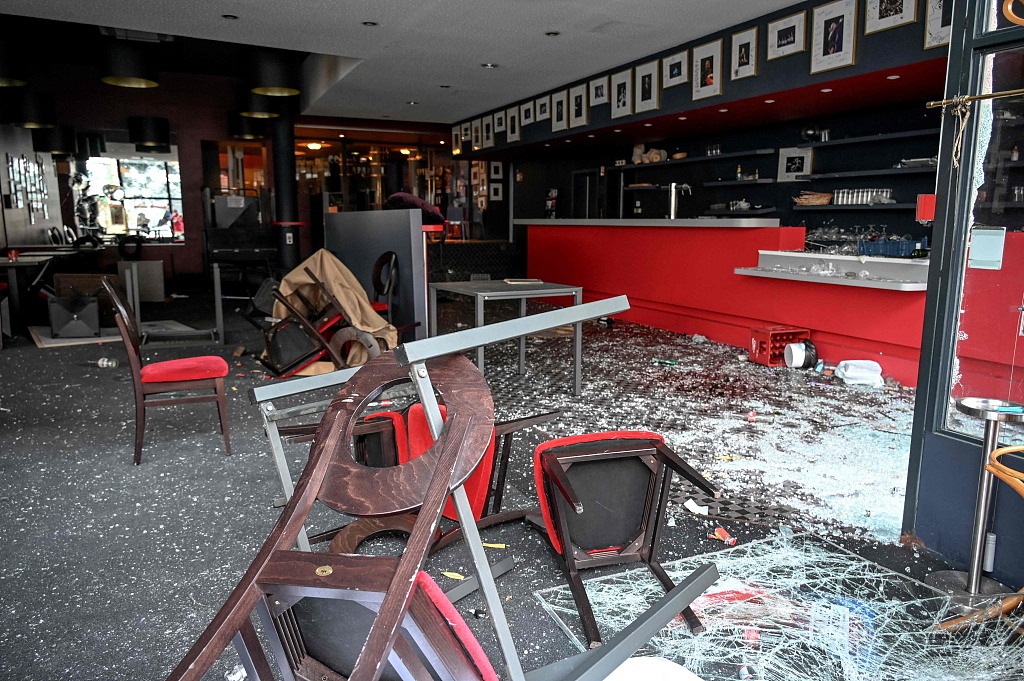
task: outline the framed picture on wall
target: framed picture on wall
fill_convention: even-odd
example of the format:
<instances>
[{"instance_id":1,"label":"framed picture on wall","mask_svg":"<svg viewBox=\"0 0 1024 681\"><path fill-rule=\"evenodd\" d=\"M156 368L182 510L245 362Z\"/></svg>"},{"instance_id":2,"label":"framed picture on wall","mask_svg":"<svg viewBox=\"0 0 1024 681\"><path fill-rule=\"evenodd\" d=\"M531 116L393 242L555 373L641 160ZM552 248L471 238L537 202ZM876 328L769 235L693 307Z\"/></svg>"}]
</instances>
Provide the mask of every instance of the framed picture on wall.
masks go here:
<instances>
[{"instance_id":1,"label":"framed picture on wall","mask_svg":"<svg viewBox=\"0 0 1024 681\"><path fill-rule=\"evenodd\" d=\"M721 95L722 91L721 79L722 71L722 60L723 42L721 38L710 43L693 48L693 90L692 99L697 100L713 96Z\"/></svg>"},{"instance_id":2,"label":"framed picture on wall","mask_svg":"<svg viewBox=\"0 0 1024 681\"><path fill-rule=\"evenodd\" d=\"M660 84L659 73L660 59L635 67L635 113L656 110L660 107Z\"/></svg>"},{"instance_id":3,"label":"framed picture on wall","mask_svg":"<svg viewBox=\"0 0 1024 681\"><path fill-rule=\"evenodd\" d=\"M505 132L506 128L505 113L503 112L498 112L494 114L494 132Z\"/></svg>"},{"instance_id":4,"label":"framed picture on wall","mask_svg":"<svg viewBox=\"0 0 1024 681\"><path fill-rule=\"evenodd\" d=\"M567 91L563 90L551 96L551 109L552 131L559 131L566 130L568 122L567 109Z\"/></svg>"},{"instance_id":5,"label":"framed picture on wall","mask_svg":"<svg viewBox=\"0 0 1024 681\"><path fill-rule=\"evenodd\" d=\"M588 124L588 106L587 102L588 86L586 83L572 87L569 91L569 127L572 128L584 126Z\"/></svg>"},{"instance_id":6,"label":"framed picture on wall","mask_svg":"<svg viewBox=\"0 0 1024 681\"><path fill-rule=\"evenodd\" d=\"M689 82L689 65L688 60L689 52L685 50L684 51L663 59L662 62L662 87L667 88L684 83Z\"/></svg>"},{"instance_id":7,"label":"framed picture on wall","mask_svg":"<svg viewBox=\"0 0 1024 681\"><path fill-rule=\"evenodd\" d=\"M451 142L453 150L461 148L462 137L461 132L461 126L454 126L452 129L452 133Z\"/></svg>"},{"instance_id":8,"label":"framed picture on wall","mask_svg":"<svg viewBox=\"0 0 1024 681\"><path fill-rule=\"evenodd\" d=\"M767 24L767 61L806 51L806 11L804 11Z\"/></svg>"},{"instance_id":9,"label":"framed picture on wall","mask_svg":"<svg viewBox=\"0 0 1024 681\"><path fill-rule=\"evenodd\" d=\"M477 149L481 148L482 142L482 119L477 119L472 122L472 148Z\"/></svg>"},{"instance_id":10,"label":"framed picture on wall","mask_svg":"<svg viewBox=\"0 0 1024 681\"><path fill-rule=\"evenodd\" d=\"M917 17L917 0L866 0L865 34L869 34L915 22Z\"/></svg>"},{"instance_id":11,"label":"framed picture on wall","mask_svg":"<svg viewBox=\"0 0 1024 681\"><path fill-rule=\"evenodd\" d=\"M490 184L490 188L489 199L492 201L503 201L503 185L499 184Z\"/></svg>"},{"instance_id":12,"label":"framed picture on wall","mask_svg":"<svg viewBox=\"0 0 1024 681\"><path fill-rule=\"evenodd\" d=\"M503 162L497 161L493 161L489 163L490 167L490 171L489 173L490 179L497 180L501 180L504 178L503 169Z\"/></svg>"},{"instance_id":13,"label":"framed picture on wall","mask_svg":"<svg viewBox=\"0 0 1024 681\"><path fill-rule=\"evenodd\" d=\"M462 141L471 141L471 122L462 123L461 130Z\"/></svg>"},{"instance_id":14,"label":"framed picture on wall","mask_svg":"<svg viewBox=\"0 0 1024 681\"><path fill-rule=\"evenodd\" d=\"M486 148L493 147L494 144L493 115L482 117L482 140L481 147Z\"/></svg>"},{"instance_id":15,"label":"framed picture on wall","mask_svg":"<svg viewBox=\"0 0 1024 681\"><path fill-rule=\"evenodd\" d=\"M546 95L535 100L535 118L537 121L546 120L550 118L551 95Z\"/></svg>"},{"instance_id":16,"label":"framed picture on wall","mask_svg":"<svg viewBox=\"0 0 1024 681\"><path fill-rule=\"evenodd\" d=\"M520 106L520 125L525 126L531 124L534 120L534 102L530 101Z\"/></svg>"},{"instance_id":17,"label":"framed picture on wall","mask_svg":"<svg viewBox=\"0 0 1024 681\"><path fill-rule=\"evenodd\" d=\"M611 110L611 118L619 118L633 114L632 99L632 70L630 69L611 76L611 87L610 96L612 97Z\"/></svg>"},{"instance_id":18,"label":"framed picture on wall","mask_svg":"<svg viewBox=\"0 0 1024 681\"><path fill-rule=\"evenodd\" d=\"M811 58L811 66L810 70L812 74L853 65L855 61L857 10L857 0L836 0L833 2L814 8L812 31Z\"/></svg>"},{"instance_id":19,"label":"framed picture on wall","mask_svg":"<svg viewBox=\"0 0 1024 681\"><path fill-rule=\"evenodd\" d=\"M590 106L605 104L609 103L609 80L608 76L603 76L599 78L591 80L589 85L590 91Z\"/></svg>"},{"instance_id":20,"label":"framed picture on wall","mask_svg":"<svg viewBox=\"0 0 1024 681\"><path fill-rule=\"evenodd\" d=\"M732 35L731 62L731 80L737 80L757 75L758 41L758 29L756 26Z\"/></svg>"},{"instance_id":21,"label":"framed picture on wall","mask_svg":"<svg viewBox=\"0 0 1024 681\"><path fill-rule=\"evenodd\" d=\"M506 122L507 128L506 141L511 142L520 141L519 115L518 106L507 109L506 116Z\"/></svg>"},{"instance_id":22,"label":"framed picture on wall","mask_svg":"<svg viewBox=\"0 0 1024 681\"><path fill-rule=\"evenodd\" d=\"M798 182L798 175L810 174L812 170L813 148L805 148L791 147L779 149L779 163L776 182Z\"/></svg>"},{"instance_id":23,"label":"framed picture on wall","mask_svg":"<svg viewBox=\"0 0 1024 681\"><path fill-rule=\"evenodd\" d=\"M951 20L952 0L925 0L925 50L950 44Z\"/></svg>"}]
</instances>

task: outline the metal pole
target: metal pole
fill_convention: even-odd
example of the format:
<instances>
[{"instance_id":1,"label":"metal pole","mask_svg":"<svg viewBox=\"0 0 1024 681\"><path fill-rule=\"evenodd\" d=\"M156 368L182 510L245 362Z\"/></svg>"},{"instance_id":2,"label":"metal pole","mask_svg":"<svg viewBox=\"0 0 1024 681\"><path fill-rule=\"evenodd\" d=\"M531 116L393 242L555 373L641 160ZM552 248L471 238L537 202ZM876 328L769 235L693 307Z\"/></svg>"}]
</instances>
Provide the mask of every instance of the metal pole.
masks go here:
<instances>
[{"instance_id":1,"label":"metal pole","mask_svg":"<svg viewBox=\"0 0 1024 681\"><path fill-rule=\"evenodd\" d=\"M496 635L503 656L510 681L524 681L524 674L509 628L488 560L485 554L473 513L463 484L451 492L464 536L465 542L469 548L481 589L489 611L491 623ZM410 377L415 386L424 410L432 437L436 441L443 429L443 420L425 363L417 362L410 365Z\"/></svg>"},{"instance_id":2,"label":"metal pole","mask_svg":"<svg viewBox=\"0 0 1024 681\"><path fill-rule=\"evenodd\" d=\"M997 420L986 418L984 436L983 455L972 539L972 549L966 589L970 594L975 595L980 592L985 536L988 528L989 512L994 483L994 478L985 467L992 451L998 447L998 440L1001 423Z\"/></svg>"},{"instance_id":3,"label":"metal pole","mask_svg":"<svg viewBox=\"0 0 1024 681\"><path fill-rule=\"evenodd\" d=\"M224 328L223 304L222 291L221 271L218 263L213 263L214 281L215 311L217 340L223 346L226 342Z\"/></svg>"},{"instance_id":4,"label":"metal pole","mask_svg":"<svg viewBox=\"0 0 1024 681\"><path fill-rule=\"evenodd\" d=\"M260 412L264 422L265 430L269 440L275 465L284 492L285 504L290 499L294 491L294 486L292 481L283 449L283 445L276 421L270 418L271 413L276 410L272 403L265 403L260 405ZM296 543L299 550L306 552L311 551L304 525L298 535Z\"/></svg>"}]
</instances>

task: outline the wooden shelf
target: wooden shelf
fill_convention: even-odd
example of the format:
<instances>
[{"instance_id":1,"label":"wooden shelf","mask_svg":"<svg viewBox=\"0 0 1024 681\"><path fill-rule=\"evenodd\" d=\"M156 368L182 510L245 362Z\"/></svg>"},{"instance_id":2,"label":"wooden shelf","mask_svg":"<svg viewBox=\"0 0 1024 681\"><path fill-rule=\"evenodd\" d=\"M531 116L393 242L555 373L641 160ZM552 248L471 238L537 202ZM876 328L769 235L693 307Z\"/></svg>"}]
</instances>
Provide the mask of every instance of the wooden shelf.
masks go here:
<instances>
[{"instance_id":1,"label":"wooden shelf","mask_svg":"<svg viewBox=\"0 0 1024 681\"><path fill-rule=\"evenodd\" d=\"M776 207L766 207L762 208L754 208L746 210L707 210L700 212L704 215L715 216L732 216L755 215L763 215L777 212Z\"/></svg>"},{"instance_id":2,"label":"wooden shelf","mask_svg":"<svg viewBox=\"0 0 1024 681\"><path fill-rule=\"evenodd\" d=\"M940 128L930 128L928 129L855 137L831 140L819 142L807 142L796 145L800 148L812 148L853 144L880 142L889 140L938 135L940 132Z\"/></svg>"},{"instance_id":3,"label":"wooden shelf","mask_svg":"<svg viewBox=\"0 0 1024 681\"><path fill-rule=\"evenodd\" d=\"M707 187L720 186L739 186L746 185L769 184L775 183L775 179L771 178L762 178L764 179L742 180L718 181L703 182L703 186Z\"/></svg>"},{"instance_id":4,"label":"wooden shelf","mask_svg":"<svg viewBox=\"0 0 1024 681\"><path fill-rule=\"evenodd\" d=\"M692 163L711 162L728 159L737 158L772 155L776 153L776 149L757 149L753 150L726 153L710 156L688 156L687 158L663 161L657 163L637 164L629 164L615 167L620 170L646 168L654 168L673 165Z\"/></svg>"},{"instance_id":5,"label":"wooden shelf","mask_svg":"<svg viewBox=\"0 0 1024 681\"><path fill-rule=\"evenodd\" d=\"M833 204L822 205L806 206L794 205L793 210L801 211L818 210L828 210L832 211L841 210L916 210L916 204L912 203L897 203L895 204L879 204L869 205L865 204L845 205L831 205Z\"/></svg>"},{"instance_id":6,"label":"wooden shelf","mask_svg":"<svg viewBox=\"0 0 1024 681\"><path fill-rule=\"evenodd\" d=\"M799 180L809 180L854 177L864 177L884 175L927 174L934 174L938 169L934 166L929 166L925 167L895 168L871 170L845 171L825 173L817 173L795 176Z\"/></svg>"}]
</instances>

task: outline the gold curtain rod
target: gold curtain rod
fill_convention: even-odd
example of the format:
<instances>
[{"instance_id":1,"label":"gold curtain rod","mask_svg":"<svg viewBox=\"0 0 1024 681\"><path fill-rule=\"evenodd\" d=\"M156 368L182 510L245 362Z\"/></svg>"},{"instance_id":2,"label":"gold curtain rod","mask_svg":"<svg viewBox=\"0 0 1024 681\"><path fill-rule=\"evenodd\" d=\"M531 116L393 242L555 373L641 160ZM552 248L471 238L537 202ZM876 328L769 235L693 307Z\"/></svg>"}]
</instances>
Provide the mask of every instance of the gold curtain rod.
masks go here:
<instances>
[{"instance_id":1,"label":"gold curtain rod","mask_svg":"<svg viewBox=\"0 0 1024 681\"><path fill-rule=\"evenodd\" d=\"M943 107L963 102L970 102L1008 97L1020 95L1024 95L1024 88L1010 90L987 94L975 95L935 101L926 102L926 108L934 108Z\"/></svg>"}]
</instances>

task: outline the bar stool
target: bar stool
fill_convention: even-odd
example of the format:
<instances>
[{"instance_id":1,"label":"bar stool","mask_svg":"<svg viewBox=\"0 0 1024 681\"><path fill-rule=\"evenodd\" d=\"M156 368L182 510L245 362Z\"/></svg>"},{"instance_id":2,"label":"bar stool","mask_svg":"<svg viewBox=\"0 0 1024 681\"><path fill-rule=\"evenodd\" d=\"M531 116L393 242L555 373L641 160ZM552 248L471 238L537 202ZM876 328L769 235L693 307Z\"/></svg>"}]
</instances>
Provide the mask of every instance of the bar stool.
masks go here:
<instances>
[{"instance_id":1,"label":"bar stool","mask_svg":"<svg viewBox=\"0 0 1024 681\"><path fill-rule=\"evenodd\" d=\"M959 399L955 403L957 410L965 414L985 420L983 452L971 546L971 558L968 571L951 570L937 571L927 577L926 582L952 596L956 611L965 612L971 610L981 601L992 595L1012 593L1013 589L982 575L985 540L989 522L989 514L995 477L985 467L992 452L998 447L999 432L1002 422L1015 423L1024 423L1024 405L1004 400L968 397Z\"/></svg>"}]
</instances>

